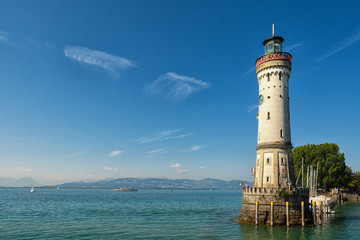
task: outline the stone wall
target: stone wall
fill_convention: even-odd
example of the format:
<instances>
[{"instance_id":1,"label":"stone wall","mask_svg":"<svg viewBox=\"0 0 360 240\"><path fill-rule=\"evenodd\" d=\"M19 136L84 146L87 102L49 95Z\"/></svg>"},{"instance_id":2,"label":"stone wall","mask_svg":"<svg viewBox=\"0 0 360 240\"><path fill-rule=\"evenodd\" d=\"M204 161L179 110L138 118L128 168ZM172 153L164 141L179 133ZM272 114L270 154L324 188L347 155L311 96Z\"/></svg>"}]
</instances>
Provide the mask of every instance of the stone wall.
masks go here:
<instances>
[{"instance_id":1,"label":"stone wall","mask_svg":"<svg viewBox=\"0 0 360 240\"><path fill-rule=\"evenodd\" d=\"M288 191L289 194L288 199L284 199L280 198L279 193L280 189L260 188L249 188L243 188L243 205L240 214L238 218L239 222L255 224L255 202L259 201L258 224L270 224L271 216L271 206L270 204L273 200L274 208L274 225L281 225L286 224L286 201L290 202L289 203L289 217L290 225L302 225L301 203L303 200L304 204L305 225L312 224L312 220L311 213L309 207L309 194L308 190L292 190Z\"/></svg>"}]
</instances>

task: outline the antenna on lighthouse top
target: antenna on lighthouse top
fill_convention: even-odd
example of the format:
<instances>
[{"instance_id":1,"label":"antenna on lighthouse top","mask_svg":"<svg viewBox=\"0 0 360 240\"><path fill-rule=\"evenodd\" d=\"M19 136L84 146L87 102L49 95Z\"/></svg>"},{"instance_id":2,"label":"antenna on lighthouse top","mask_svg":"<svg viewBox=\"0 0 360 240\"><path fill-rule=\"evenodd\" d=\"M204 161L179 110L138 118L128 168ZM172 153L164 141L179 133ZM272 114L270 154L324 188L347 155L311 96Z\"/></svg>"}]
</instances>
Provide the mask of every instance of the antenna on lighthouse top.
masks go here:
<instances>
[{"instance_id":1,"label":"antenna on lighthouse top","mask_svg":"<svg viewBox=\"0 0 360 240\"><path fill-rule=\"evenodd\" d=\"M272 27L272 36L275 36L275 24L273 24Z\"/></svg>"}]
</instances>

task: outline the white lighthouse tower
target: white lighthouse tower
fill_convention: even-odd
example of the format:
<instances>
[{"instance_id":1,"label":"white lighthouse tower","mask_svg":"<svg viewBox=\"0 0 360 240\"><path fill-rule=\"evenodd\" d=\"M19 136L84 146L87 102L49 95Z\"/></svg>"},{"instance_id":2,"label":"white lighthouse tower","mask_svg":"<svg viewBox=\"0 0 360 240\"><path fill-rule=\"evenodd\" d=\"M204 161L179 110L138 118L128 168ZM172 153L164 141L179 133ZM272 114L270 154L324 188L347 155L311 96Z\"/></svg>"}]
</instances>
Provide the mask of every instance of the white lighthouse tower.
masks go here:
<instances>
[{"instance_id":1,"label":"white lighthouse tower","mask_svg":"<svg viewBox=\"0 0 360 240\"><path fill-rule=\"evenodd\" d=\"M254 187L262 187L283 188L294 183L294 178L292 169L293 165L291 152L292 152L290 125L289 94L289 82L292 56L288 53L282 52L282 42L285 40L279 36L275 36L274 25L273 28L273 36L262 42L265 47L265 55L259 57L256 61L256 72L259 85L259 111L257 116L258 122L258 139L255 172L254 183Z\"/></svg>"},{"instance_id":2,"label":"white lighthouse tower","mask_svg":"<svg viewBox=\"0 0 360 240\"><path fill-rule=\"evenodd\" d=\"M259 86L259 95L258 97L259 111L257 115L258 123L258 131L256 153L256 159L254 171L254 186L243 188L242 207L238 220L245 223L266 224L290 224L294 225L303 224L310 224L312 220L309 208L309 193L308 189L296 189L294 182L294 173L292 155L292 148L290 128L289 89L289 81L292 63L292 55L282 51L282 44L284 40L281 36L275 36L275 30L273 24L273 33L271 37L264 40L265 54L257 58L256 63L256 73Z\"/></svg>"}]
</instances>

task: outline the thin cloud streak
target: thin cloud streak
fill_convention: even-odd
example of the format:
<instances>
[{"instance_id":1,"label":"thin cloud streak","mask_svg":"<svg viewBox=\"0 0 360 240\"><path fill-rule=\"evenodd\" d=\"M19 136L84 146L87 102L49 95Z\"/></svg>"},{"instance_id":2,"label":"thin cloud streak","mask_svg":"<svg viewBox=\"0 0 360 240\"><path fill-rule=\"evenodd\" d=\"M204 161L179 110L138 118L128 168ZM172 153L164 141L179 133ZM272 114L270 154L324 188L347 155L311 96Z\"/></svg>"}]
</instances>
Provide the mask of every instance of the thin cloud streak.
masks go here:
<instances>
[{"instance_id":1,"label":"thin cloud streak","mask_svg":"<svg viewBox=\"0 0 360 240\"><path fill-rule=\"evenodd\" d=\"M84 155L88 152L79 152L71 154L70 154L65 157L70 158L71 158L83 155Z\"/></svg>"},{"instance_id":2,"label":"thin cloud streak","mask_svg":"<svg viewBox=\"0 0 360 240\"><path fill-rule=\"evenodd\" d=\"M257 103L256 105L252 105L247 108L247 112L249 113L253 111L258 108L258 107Z\"/></svg>"},{"instance_id":3,"label":"thin cloud streak","mask_svg":"<svg viewBox=\"0 0 360 240\"><path fill-rule=\"evenodd\" d=\"M118 156L124 153L123 152L122 150L114 150L116 151L111 151L108 156L109 157L113 157Z\"/></svg>"},{"instance_id":4,"label":"thin cloud streak","mask_svg":"<svg viewBox=\"0 0 360 240\"><path fill-rule=\"evenodd\" d=\"M73 59L77 61L105 69L114 76L119 77L121 71L132 67L136 67L135 62L132 60L117 56L104 52L90 49L83 47L66 45L64 49L64 55L69 58Z\"/></svg>"},{"instance_id":5,"label":"thin cloud streak","mask_svg":"<svg viewBox=\"0 0 360 240\"><path fill-rule=\"evenodd\" d=\"M150 138L143 137L137 140L136 142L139 144L155 142L172 139L178 139L194 135L193 133L188 133L177 135L174 134L177 133L181 131L182 130L176 129L176 130L172 130L162 131L158 133L154 137Z\"/></svg>"},{"instance_id":6,"label":"thin cloud streak","mask_svg":"<svg viewBox=\"0 0 360 240\"><path fill-rule=\"evenodd\" d=\"M253 67L243 74L242 77L244 77L249 74L255 71L256 67L255 65L254 67Z\"/></svg>"},{"instance_id":7,"label":"thin cloud streak","mask_svg":"<svg viewBox=\"0 0 360 240\"><path fill-rule=\"evenodd\" d=\"M211 87L211 84L195 78L176 74L178 73L169 72L159 77L159 78L151 84L144 86L144 92L151 96L158 96L164 99L171 100L183 100L189 97L190 95L203 90Z\"/></svg>"},{"instance_id":8,"label":"thin cloud streak","mask_svg":"<svg viewBox=\"0 0 360 240\"><path fill-rule=\"evenodd\" d=\"M161 154L165 154L169 151L165 151L167 150L163 148L159 149L157 149L146 152L148 154L147 157L148 157Z\"/></svg>"},{"instance_id":9,"label":"thin cloud streak","mask_svg":"<svg viewBox=\"0 0 360 240\"><path fill-rule=\"evenodd\" d=\"M204 146L195 145L193 146L192 146L187 149L180 149L177 151L185 153L197 151L201 150L203 147Z\"/></svg>"},{"instance_id":10,"label":"thin cloud streak","mask_svg":"<svg viewBox=\"0 0 360 240\"><path fill-rule=\"evenodd\" d=\"M27 169L23 168L22 168L18 170L21 172L30 173L32 172L32 169L28 168Z\"/></svg>"},{"instance_id":11,"label":"thin cloud streak","mask_svg":"<svg viewBox=\"0 0 360 240\"><path fill-rule=\"evenodd\" d=\"M332 48L334 49L327 53L315 60L315 62L318 62L323 60L337 53L338 52L343 50L349 47L359 41L360 41L360 28L358 28L355 34L341 41L334 46L338 46Z\"/></svg>"},{"instance_id":12,"label":"thin cloud streak","mask_svg":"<svg viewBox=\"0 0 360 240\"><path fill-rule=\"evenodd\" d=\"M13 47L15 47L15 46L11 40L10 42L10 39L12 36L10 33L6 32L0 30L0 42L4 43L5 44L9 45Z\"/></svg>"},{"instance_id":13,"label":"thin cloud streak","mask_svg":"<svg viewBox=\"0 0 360 240\"><path fill-rule=\"evenodd\" d=\"M302 43L299 43L291 45L287 47L286 47L284 51L287 52L289 52L294 49L303 45Z\"/></svg>"}]
</instances>

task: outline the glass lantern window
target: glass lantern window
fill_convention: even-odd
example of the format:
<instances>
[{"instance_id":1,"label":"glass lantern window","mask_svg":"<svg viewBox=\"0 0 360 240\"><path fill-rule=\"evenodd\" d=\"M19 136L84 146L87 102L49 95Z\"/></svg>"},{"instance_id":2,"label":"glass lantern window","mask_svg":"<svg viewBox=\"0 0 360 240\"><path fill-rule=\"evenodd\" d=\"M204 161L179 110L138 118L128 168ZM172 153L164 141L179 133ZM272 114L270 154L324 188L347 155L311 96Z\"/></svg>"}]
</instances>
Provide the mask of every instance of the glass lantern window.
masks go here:
<instances>
[{"instance_id":1,"label":"glass lantern window","mask_svg":"<svg viewBox=\"0 0 360 240\"><path fill-rule=\"evenodd\" d=\"M265 52L266 54L274 51L274 44L272 43L270 43L266 45L265 48Z\"/></svg>"},{"instance_id":2,"label":"glass lantern window","mask_svg":"<svg viewBox=\"0 0 360 240\"><path fill-rule=\"evenodd\" d=\"M274 47L274 51L277 52L281 52L281 49L279 44L275 44Z\"/></svg>"}]
</instances>

